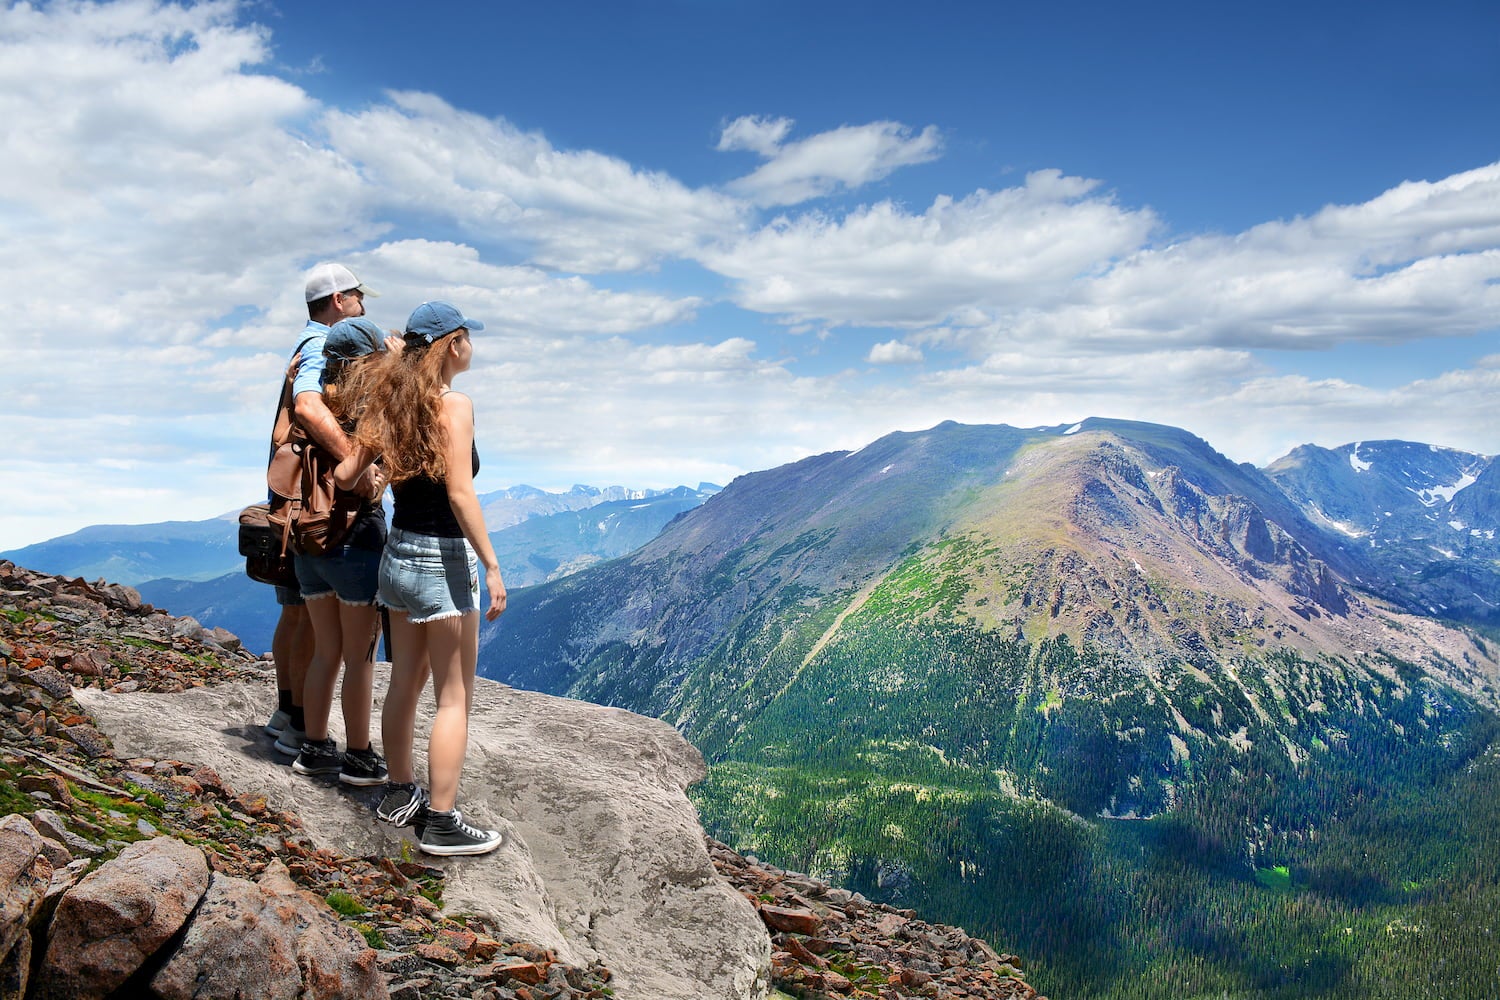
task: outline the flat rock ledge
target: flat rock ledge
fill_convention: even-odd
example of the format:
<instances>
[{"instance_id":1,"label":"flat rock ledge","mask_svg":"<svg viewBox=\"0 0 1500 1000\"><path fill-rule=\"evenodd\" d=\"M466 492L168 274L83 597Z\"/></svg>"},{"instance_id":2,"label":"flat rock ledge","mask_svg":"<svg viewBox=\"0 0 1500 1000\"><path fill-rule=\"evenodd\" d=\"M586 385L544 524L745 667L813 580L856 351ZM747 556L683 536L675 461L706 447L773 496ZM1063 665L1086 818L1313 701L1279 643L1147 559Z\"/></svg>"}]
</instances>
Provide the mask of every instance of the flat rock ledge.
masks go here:
<instances>
[{"instance_id":1,"label":"flat rock ledge","mask_svg":"<svg viewBox=\"0 0 1500 1000\"><path fill-rule=\"evenodd\" d=\"M374 821L373 806L380 792L296 775L254 723L269 713L265 684L229 682L168 695L79 690L74 695L121 755L200 760L241 793L263 796L268 808L296 815L316 848L352 855L421 860L442 873L445 912L483 915L501 938L533 942L568 966L604 965L613 973L609 986L620 999L738 1000L764 995L769 983L769 936L751 904L718 876L685 788L705 774L701 755L668 725L627 712L478 681L459 805L473 821L503 830L507 843L493 854L472 858L430 859L416 855L412 834ZM427 732L435 707L428 693L419 708L418 733ZM386 664L380 664L374 690L384 691ZM418 774L425 774L425 759L418 747ZM337 719L330 730L343 743Z\"/></svg>"},{"instance_id":2,"label":"flat rock ledge","mask_svg":"<svg viewBox=\"0 0 1500 1000\"><path fill-rule=\"evenodd\" d=\"M868 1000L1034 998L1014 956L997 954L982 941L801 874L780 870L705 838L681 790L704 773L701 758L669 726L623 712L490 686L481 694L462 803L476 820L505 827L510 843L488 858L438 861L417 856L409 839L370 820L375 792L295 777L261 731L274 689L270 663L243 650L234 636L152 608L128 587L35 573L0 559L0 815L0 902L0 1000L62 996L247 996L441 998L445 1000L603 1000L607 997L760 999L774 985L778 997Z\"/></svg>"}]
</instances>

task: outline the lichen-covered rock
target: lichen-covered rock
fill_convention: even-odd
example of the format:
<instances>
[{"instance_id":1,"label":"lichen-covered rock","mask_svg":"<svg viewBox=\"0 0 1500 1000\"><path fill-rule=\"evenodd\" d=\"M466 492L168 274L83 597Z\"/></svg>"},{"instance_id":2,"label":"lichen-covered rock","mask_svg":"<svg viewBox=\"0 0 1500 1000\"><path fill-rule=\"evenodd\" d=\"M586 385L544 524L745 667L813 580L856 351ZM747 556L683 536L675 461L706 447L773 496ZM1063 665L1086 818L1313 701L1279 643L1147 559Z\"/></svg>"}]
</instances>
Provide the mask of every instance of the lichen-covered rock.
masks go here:
<instances>
[{"instance_id":1,"label":"lichen-covered rock","mask_svg":"<svg viewBox=\"0 0 1500 1000\"><path fill-rule=\"evenodd\" d=\"M41 907L53 873L53 866L45 854L46 841L24 817L12 814L0 820L0 996L22 996L26 989L32 949L31 922Z\"/></svg>"},{"instance_id":2,"label":"lichen-covered rock","mask_svg":"<svg viewBox=\"0 0 1500 1000\"><path fill-rule=\"evenodd\" d=\"M87 1000L104 997L122 984L180 930L208 887L209 869L202 851L173 838L160 837L127 845L118 856L87 875L62 896L48 932L48 945L38 977L42 1000Z\"/></svg>"},{"instance_id":3,"label":"lichen-covered rock","mask_svg":"<svg viewBox=\"0 0 1500 1000\"><path fill-rule=\"evenodd\" d=\"M389 996L375 953L356 932L340 923L325 902L292 887L282 870L256 882L216 873L178 948L151 981L152 989L164 1000L192 1000L199 997L258 997L267 1000L295 1000L306 995L324 1000L364 1000Z\"/></svg>"}]
</instances>

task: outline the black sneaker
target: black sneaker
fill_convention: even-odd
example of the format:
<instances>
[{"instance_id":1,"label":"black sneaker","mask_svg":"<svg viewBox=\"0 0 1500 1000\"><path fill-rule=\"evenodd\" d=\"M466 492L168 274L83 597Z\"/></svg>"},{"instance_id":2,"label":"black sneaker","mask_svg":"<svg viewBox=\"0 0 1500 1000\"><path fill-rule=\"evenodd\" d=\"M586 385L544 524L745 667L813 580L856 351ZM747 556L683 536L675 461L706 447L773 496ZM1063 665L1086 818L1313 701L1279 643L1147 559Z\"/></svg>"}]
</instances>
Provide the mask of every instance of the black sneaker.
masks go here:
<instances>
[{"instance_id":1,"label":"black sneaker","mask_svg":"<svg viewBox=\"0 0 1500 1000\"><path fill-rule=\"evenodd\" d=\"M339 777L342 783L359 786L370 786L386 782L388 774L384 758L371 747L363 750L349 750L344 753Z\"/></svg>"},{"instance_id":2,"label":"black sneaker","mask_svg":"<svg viewBox=\"0 0 1500 1000\"><path fill-rule=\"evenodd\" d=\"M343 755L338 751L336 742L330 737L320 741L309 739L303 743L297 756L292 764L292 769L297 773L305 775L336 773L340 772L343 766Z\"/></svg>"},{"instance_id":3,"label":"black sneaker","mask_svg":"<svg viewBox=\"0 0 1500 1000\"><path fill-rule=\"evenodd\" d=\"M376 809L378 819L398 827L413 826L419 817L425 822L425 816L421 816L425 809L428 798L426 790L413 783L388 783L383 796Z\"/></svg>"},{"instance_id":4,"label":"black sneaker","mask_svg":"<svg viewBox=\"0 0 1500 1000\"><path fill-rule=\"evenodd\" d=\"M461 812L456 808L445 813L429 809L427 813L427 823L418 842L419 849L426 854L442 856L485 854L496 849L503 843L503 836L499 831L475 828L464 821Z\"/></svg>"}]
</instances>

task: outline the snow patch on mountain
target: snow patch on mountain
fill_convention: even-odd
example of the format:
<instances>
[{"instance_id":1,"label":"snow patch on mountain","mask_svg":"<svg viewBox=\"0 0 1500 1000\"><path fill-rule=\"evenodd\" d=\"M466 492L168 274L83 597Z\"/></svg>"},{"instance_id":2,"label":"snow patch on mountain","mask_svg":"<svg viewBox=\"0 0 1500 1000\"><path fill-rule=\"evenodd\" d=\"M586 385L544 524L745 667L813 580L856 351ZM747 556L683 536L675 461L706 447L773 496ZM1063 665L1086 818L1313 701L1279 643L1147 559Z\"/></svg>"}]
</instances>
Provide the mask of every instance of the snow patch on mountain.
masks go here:
<instances>
[{"instance_id":1,"label":"snow patch on mountain","mask_svg":"<svg viewBox=\"0 0 1500 1000\"><path fill-rule=\"evenodd\" d=\"M1361 460L1359 456L1359 450L1364 442L1357 442L1352 445L1352 449L1349 458L1351 467L1357 472L1364 472L1368 471L1373 467L1372 463Z\"/></svg>"},{"instance_id":2,"label":"snow patch on mountain","mask_svg":"<svg viewBox=\"0 0 1500 1000\"><path fill-rule=\"evenodd\" d=\"M1469 486L1476 482L1477 477L1468 473L1463 473L1457 482L1446 486L1437 486L1427 490L1413 490L1424 505L1431 507L1440 504L1451 503L1455 495Z\"/></svg>"}]
</instances>

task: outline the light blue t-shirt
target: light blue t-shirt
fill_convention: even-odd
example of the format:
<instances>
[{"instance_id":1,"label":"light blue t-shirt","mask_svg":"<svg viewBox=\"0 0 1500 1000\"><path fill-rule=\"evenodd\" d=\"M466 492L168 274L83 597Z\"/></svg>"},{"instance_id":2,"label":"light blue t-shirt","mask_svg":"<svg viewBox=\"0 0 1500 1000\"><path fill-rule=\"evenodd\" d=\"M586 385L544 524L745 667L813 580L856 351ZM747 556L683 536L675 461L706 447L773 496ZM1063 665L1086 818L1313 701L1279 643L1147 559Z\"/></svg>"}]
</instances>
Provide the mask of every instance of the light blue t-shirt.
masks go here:
<instances>
[{"instance_id":1,"label":"light blue t-shirt","mask_svg":"<svg viewBox=\"0 0 1500 1000\"><path fill-rule=\"evenodd\" d=\"M293 385L293 399L303 392L322 392L322 379L326 364L324 349L326 338L330 330L328 326L309 319L301 338L306 340L301 349L300 355L301 359Z\"/></svg>"}]
</instances>

